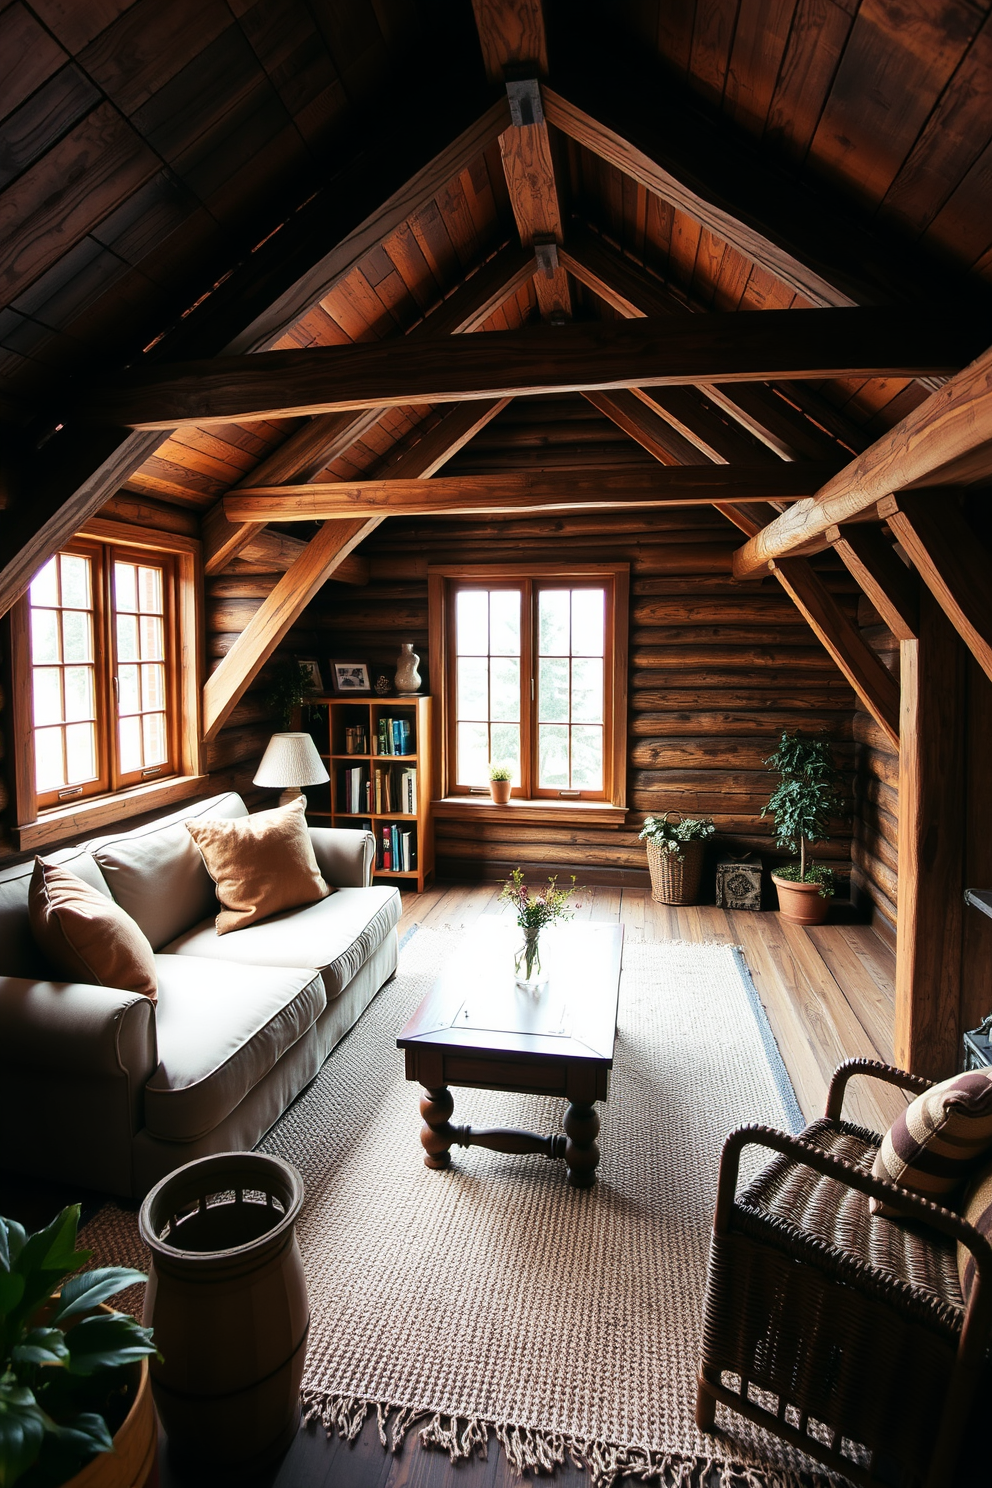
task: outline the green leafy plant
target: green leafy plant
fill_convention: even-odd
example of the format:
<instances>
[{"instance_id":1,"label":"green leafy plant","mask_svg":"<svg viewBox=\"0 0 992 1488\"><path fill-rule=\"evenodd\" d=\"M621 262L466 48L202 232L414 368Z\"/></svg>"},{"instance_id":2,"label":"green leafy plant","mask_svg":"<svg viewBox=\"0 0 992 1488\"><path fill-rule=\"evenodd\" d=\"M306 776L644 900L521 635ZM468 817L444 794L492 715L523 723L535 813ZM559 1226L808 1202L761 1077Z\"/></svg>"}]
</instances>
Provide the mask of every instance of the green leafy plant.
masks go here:
<instances>
[{"instance_id":1,"label":"green leafy plant","mask_svg":"<svg viewBox=\"0 0 992 1488\"><path fill-rule=\"evenodd\" d=\"M294 660L284 660L272 669L269 686L264 698L265 704L285 729L290 726L294 710L301 706L309 690L312 675L308 666Z\"/></svg>"},{"instance_id":2,"label":"green leafy plant","mask_svg":"<svg viewBox=\"0 0 992 1488\"><path fill-rule=\"evenodd\" d=\"M157 1351L147 1330L126 1314L103 1311L99 1305L129 1285L146 1280L143 1273L119 1266L80 1272L93 1253L76 1247L80 1205L68 1206L45 1228L31 1235L17 1222L0 1217L0 1487L53 1488L67 1481L96 1453L113 1451L112 1434L123 1421L133 1396L133 1365Z\"/></svg>"},{"instance_id":3,"label":"green leafy plant","mask_svg":"<svg viewBox=\"0 0 992 1488\"><path fill-rule=\"evenodd\" d=\"M716 831L712 820L707 818L681 818L675 822L669 821L668 817L675 814L670 812L663 817L647 816L639 836L656 844L661 852L670 854L680 861L684 858L681 846L687 842L709 838Z\"/></svg>"},{"instance_id":4,"label":"green leafy plant","mask_svg":"<svg viewBox=\"0 0 992 1488\"><path fill-rule=\"evenodd\" d=\"M506 902L512 905L516 911L517 925L526 930L539 930L558 920L571 918L575 909L570 902L577 889L575 874L571 876L571 887L564 889L557 887L557 874L549 878L547 888L540 891L527 888L522 868L516 867L504 883L499 896L499 902Z\"/></svg>"},{"instance_id":5,"label":"green leafy plant","mask_svg":"<svg viewBox=\"0 0 992 1488\"><path fill-rule=\"evenodd\" d=\"M492 781L508 781L512 780L513 771L510 767L503 765L491 764L489 767L489 779Z\"/></svg>"},{"instance_id":6,"label":"green leafy plant","mask_svg":"<svg viewBox=\"0 0 992 1488\"><path fill-rule=\"evenodd\" d=\"M778 748L764 763L781 776L780 781L762 811L762 818L770 813L774 818L777 844L800 853L799 863L775 872L790 881L819 884L821 896L828 897L833 893L834 879L831 869L807 862L808 847L827 839L830 817L844 805L840 790L841 774L833 758L830 741L821 737L805 737L794 731L783 733Z\"/></svg>"}]
</instances>

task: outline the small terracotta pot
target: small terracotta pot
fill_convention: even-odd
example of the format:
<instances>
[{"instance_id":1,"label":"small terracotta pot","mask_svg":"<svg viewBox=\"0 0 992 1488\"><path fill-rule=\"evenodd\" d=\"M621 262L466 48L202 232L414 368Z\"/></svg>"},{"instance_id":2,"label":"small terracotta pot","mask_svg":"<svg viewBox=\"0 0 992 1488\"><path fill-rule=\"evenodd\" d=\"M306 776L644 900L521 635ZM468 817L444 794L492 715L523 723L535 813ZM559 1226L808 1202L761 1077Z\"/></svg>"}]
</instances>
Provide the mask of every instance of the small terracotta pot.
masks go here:
<instances>
[{"instance_id":1,"label":"small terracotta pot","mask_svg":"<svg viewBox=\"0 0 992 1488\"><path fill-rule=\"evenodd\" d=\"M824 923L828 915L830 899L820 894L820 885L789 880L772 873L771 877L777 889L780 913L784 919L792 923L813 925Z\"/></svg>"},{"instance_id":2,"label":"small terracotta pot","mask_svg":"<svg viewBox=\"0 0 992 1488\"><path fill-rule=\"evenodd\" d=\"M497 804L507 804L510 799L512 787L512 781L508 780L490 780L490 789L492 800Z\"/></svg>"}]
</instances>

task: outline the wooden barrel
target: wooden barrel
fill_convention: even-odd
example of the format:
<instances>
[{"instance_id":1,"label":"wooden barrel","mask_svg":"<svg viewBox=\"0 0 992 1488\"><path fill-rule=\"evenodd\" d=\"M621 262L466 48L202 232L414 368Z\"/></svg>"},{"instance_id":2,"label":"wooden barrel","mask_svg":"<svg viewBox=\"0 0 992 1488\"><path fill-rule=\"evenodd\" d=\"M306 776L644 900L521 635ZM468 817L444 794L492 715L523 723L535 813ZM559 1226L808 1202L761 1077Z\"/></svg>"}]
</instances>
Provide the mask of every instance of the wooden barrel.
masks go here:
<instances>
[{"instance_id":1,"label":"wooden barrel","mask_svg":"<svg viewBox=\"0 0 992 1488\"><path fill-rule=\"evenodd\" d=\"M288 1162L258 1153L229 1153L203 1158L171 1173L150 1192L140 1208L140 1235L152 1252L144 1311L144 1324L153 1326L162 1361L150 1360L153 1395L173 1454L181 1461L219 1473L260 1466L277 1458L289 1446L300 1420L300 1393L310 1312L295 1226L303 1198L303 1182Z\"/></svg>"}]
</instances>

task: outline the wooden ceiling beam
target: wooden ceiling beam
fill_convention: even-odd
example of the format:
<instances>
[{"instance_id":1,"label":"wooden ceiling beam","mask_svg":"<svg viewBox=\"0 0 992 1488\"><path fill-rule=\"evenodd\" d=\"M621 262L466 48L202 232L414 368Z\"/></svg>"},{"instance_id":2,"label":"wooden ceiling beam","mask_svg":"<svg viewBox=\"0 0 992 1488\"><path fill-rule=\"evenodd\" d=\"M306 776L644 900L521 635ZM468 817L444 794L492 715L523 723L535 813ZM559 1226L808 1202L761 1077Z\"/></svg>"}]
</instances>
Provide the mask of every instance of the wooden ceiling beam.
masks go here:
<instances>
[{"instance_id":1,"label":"wooden ceiling beam","mask_svg":"<svg viewBox=\"0 0 992 1488\"><path fill-rule=\"evenodd\" d=\"M921 578L986 675L992 680L992 569L988 552L955 504L942 493L915 491L890 496L879 503L878 514L884 518L911 560Z\"/></svg>"},{"instance_id":2,"label":"wooden ceiling beam","mask_svg":"<svg viewBox=\"0 0 992 1488\"><path fill-rule=\"evenodd\" d=\"M678 321L637 320L551 327L427 341L409 339L221 358L160 368L137 368L80 399L77 418L145 429L208 425L242 419L281 418L316 412L615 387L679 386L698 382L913 374L915 370L947 371L960 366L983 336L983 327L927 308L912 316L883 308L698 315Z\"/></svg>"},{"instance_id":3,"label":"wooden ceiling beam","mask_svg":"<svg viewBox=\"0 0 992 1488\"><path fill-rule=\"evenodd\" d=\"M942 484L941 473L976 449L992 442L992 347L990 347L837 474L812 499L795 504L734 554L734 573L739 579L763 571L768 561L803 551L818 551L827 546L826 531L856 518L887 496L913 485Z\"/></svg>"},{"instance_id":4,"label":"wooden ceiling beam","mask_svg":"<svg viewBox=\"0 0 992 1488\"><path fill-rule=\"evenodd\" d=\"M611 391L586 391L583 395L585 399L664 466L685 466L699 463L699 451L697 443L676 430L657 408L638 397L636 389Z\"/></svg>"},{"instance_id":5,"label":"wooden ceiling beam","mask_svg":"<svg viewBox=\"0 0 992 1488\"><path fill-rule=\"evenodd\" d=\"M358 482L317 483L230 492L223 500L230 521L300 521L336 519L361 512L400 515L456 514L489 511L660 506L711 502L721 496L741 502L798 497L818 482L820 467L781 462L764 467L733 467L722 465L673 466L643 469L626 465L589 471L540 471L426 480L395 478ZM418 445L410 453L415 457L422 447Z\"/></svg>"},{"instance_id":6,"label":"wooden ceiling beam","mask_svg":"<svg viewBox=\"0 0 992 1488\"><path fill-rule=\"evenodd\" d=\"M919 631L919 599L918 586L914 575L877 527L863 525L829 528L825 536L892 634L900 641L917 639Z\"/></svg>"}]
</instances>

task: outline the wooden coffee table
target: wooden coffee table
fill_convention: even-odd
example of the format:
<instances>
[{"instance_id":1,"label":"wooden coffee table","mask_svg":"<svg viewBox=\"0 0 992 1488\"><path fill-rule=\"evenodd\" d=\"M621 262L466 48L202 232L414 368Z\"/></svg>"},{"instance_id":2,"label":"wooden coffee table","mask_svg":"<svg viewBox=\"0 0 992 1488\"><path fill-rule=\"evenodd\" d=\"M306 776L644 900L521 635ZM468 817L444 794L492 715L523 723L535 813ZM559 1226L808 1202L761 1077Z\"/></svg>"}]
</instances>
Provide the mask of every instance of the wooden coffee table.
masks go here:
<instances>
[{"instance_id":1,"label":"wooden coffee table","mask_svg":"<svg viewBox=\"0 0 992 1488\"><path fill-rule=\"evenodd\" d=\"M426 1087L420 1102L425 1165L438 1170L450 1166L450 1146L480 1146L505 1153L537 1153L566 1161L569 1184L581 1188L592 1186L600 1154L596 1139L601 1125L594 1104L607 1098L615 1039L623 931L618 924L572 922L541 934L540 955L548 980L536 995L515 985L513 956L523 937L512 919L484 915L473 925L461 950L448 961L433 987L396 1040L405 1053L406 1078ZM451 1085L560 1097L569 1102L563 1121L564 1132L545 1136L515 1129L478 1130L452 1124Z\"/></svg>"}]
</instances>

